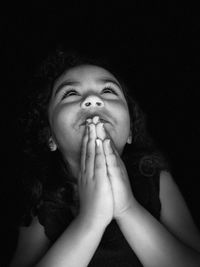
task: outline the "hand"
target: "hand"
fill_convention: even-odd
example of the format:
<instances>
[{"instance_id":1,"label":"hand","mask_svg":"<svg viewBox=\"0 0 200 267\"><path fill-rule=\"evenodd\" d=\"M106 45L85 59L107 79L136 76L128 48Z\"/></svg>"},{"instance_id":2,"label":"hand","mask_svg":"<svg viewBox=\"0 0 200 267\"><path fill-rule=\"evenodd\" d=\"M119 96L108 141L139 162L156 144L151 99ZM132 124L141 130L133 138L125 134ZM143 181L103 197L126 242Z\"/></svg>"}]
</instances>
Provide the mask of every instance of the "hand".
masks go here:
<instances>
[{"instance_id":1,"label":"hand","mask_svg":"<svg viewBox=\"0 0 200 267\"><path fill-rule=\"evenodd\" d=\"M103 141L103 145L106 158L107 170L111 185L113 194L114 204L114 219L118 219L122 218L126 211L130 209L132 206L135 200L132 192L126 168L117 151L114 146L114 144L110 139L106 139Z\"/></svg>"},{"instance_id":2,"label":"hand","mask_svg":"<svg viewBox=\"0 0 200 267\"><path fill-rule=\"evenodd\" d=\"M96 127L94 124L90 124L86 129L85 134L83 138L81 158L81 169L79 177L79 183L80 209L80 216L90 222L101 223L107 226L113 218L113 199L111 185L107 173L105 156L103 150L103 146L102 141L98 139L98 146L96 140Z\"/></svg>"}]
</instances>

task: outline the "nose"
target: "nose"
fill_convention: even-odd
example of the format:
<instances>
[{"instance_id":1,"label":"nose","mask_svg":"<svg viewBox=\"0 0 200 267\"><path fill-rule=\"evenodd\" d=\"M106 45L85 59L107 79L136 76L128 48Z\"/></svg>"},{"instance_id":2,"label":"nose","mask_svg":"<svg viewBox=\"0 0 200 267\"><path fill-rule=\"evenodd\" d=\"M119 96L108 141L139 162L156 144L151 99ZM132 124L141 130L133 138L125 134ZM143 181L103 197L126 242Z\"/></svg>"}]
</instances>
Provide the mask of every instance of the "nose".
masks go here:
<instances>
[{"instance_id":1,"label":"nose","mask_svg":"<svg viewBox=\"0 0 200 267\"><path fill-rule=\"evenodd\" d=\"M89 96L81 103L81 107L84 109L86 109L94 107L104 107L104 103L101 98L97 97L99 96L91 95L93 96Z\"/></svg>"}]
</instances>

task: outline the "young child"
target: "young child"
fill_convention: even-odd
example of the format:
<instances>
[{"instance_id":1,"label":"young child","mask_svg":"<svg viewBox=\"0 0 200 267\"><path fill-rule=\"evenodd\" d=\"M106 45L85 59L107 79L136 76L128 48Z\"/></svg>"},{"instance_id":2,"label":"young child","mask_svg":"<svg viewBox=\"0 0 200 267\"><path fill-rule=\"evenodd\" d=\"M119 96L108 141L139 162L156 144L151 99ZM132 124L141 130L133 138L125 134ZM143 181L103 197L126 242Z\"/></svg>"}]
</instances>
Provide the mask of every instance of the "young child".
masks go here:
<instances>
[{"instance_id":1,"label":"young child","mask_svg":"<svg viewBox=\"0 0 200 267\"><path fill-rule=\"evenodd\" d=\"M155 147L145 128L145 118L138 105L131 97L126 87L117 72L105 63L89 58L58 52L47 60L42 69L42 75L35 80L33 94L31 98L31 111L27 116L27 132L29 149L25 152L31 154L32 165L23 174L26 181L26 188L31 188L30 201L26 208L19 231L18 243L10 267L25 267L29 266L48 267L122 266L169 267L200 266L200 235L181 194L171 175L170 170L163 156Z\"/></svg>"}]
</instances>

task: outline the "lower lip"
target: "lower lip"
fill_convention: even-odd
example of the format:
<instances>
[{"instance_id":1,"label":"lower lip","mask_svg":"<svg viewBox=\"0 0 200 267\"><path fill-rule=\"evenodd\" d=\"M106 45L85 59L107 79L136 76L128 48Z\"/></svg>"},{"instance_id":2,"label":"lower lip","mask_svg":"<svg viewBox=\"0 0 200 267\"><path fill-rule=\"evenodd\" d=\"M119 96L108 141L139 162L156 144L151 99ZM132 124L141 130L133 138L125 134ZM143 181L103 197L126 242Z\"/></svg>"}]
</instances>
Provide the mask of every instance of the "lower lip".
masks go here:
<instances>
[{"instance_id":1,"label":"lower lip","mask_svg":"<svg viewBox=\"0 0 200 267\"><path fill-rule=\"evenodd\" d=\"M99 121L102 123L107 123L109 122L102 119Z\"/></svg>"},{"instance_id":2,"label":"lower lip","mask_svg":"<svg viewBox=\"0 0 200 267\"><path fill-rule=\"evenodd\" d=\"M100 123L99 122L104 124L109 123L109 122L102 119L96 124ZM79 126L83 126L88 125L86 124L88 123L84 122ZM93 123L92 121L90 124Z\"/></svg>"}]
</instances>

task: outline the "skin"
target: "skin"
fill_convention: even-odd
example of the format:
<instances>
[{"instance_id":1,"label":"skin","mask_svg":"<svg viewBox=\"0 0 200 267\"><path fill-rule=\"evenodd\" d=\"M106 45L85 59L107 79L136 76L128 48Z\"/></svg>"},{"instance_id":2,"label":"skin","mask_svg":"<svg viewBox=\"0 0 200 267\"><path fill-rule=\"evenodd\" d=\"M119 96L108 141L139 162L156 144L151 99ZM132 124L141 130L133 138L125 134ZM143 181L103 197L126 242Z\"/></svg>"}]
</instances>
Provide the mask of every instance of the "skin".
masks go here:
<instances>
[{"instance_id":1,"label":"skin","mask_svg":"<svg viewBox=\"0 0 200 267\"><path fill-rule=\"evenodd\" d=\"M69 70L59 77L59 79L55 82L51 99L49 105L49 118L52 134L52 140L54 147L59 149L64 157L70 165L72 170L76 177L78 176L77 169L80 169L80 158L82 141L85 129L85 125L81 125L88 117L92 117L96 114L104 117L108 121L104 125L105 129L115 145L118 152L121 154L128 139L131 135L130 126L130 118L127 103L121 88L117 80L111 73L104 69L97 66L87 65L83 65ZM103 102L103 107L92 107L86 109L82 107L83 102L89 97L94 96ZM78 83L73 85L63 86L59 92L55 96L55 93L62 84L69 80ZM100 82L101 79L110 80L114 82ZM65 93L72 89L76 92L70 92L66 97Z\"/></svg>"},{"instance_id":2,"label":"skin","mask_svg":"<svg viewBox=\"0 0 200 267\"><path fill-rule=\"evenodd\" d=\"M65 73L56 81L49 109L49 117L52 133L51 141L54 149L59 149L70 166L78 181L78 185L80 201L80 213L51 247L38 221L34 221L28 229L21 231L17 250L11 266L21 266L56 267L72 266L80 267L87 266L91 260L101 240L103 234L110 221L114 218L127 241L141 262L146 267L196 267L200 265L200 236L182 197L170 174L166 172L161 172L160 179L161 221L156 220L144 207L139 204L132 193L126 169L120 157L124 147L131 135L130 126L130 119L127 104L120 88L117 96L103 91L105 84L97 84L97 79L104 77L117 81L111 73L99 67L85 65L72 69ZM61 84L69 78L79 82L78 91L80 95L71 96L62 102L59 94L55 97L55 92ZM105 105L94 109L84 109L82 103L91 95L96 95ZM100 117L103 113L109 121L104 128L101 123L95 124L94 119L89 126L83 125L88 115L93 116L97 111ZM104 135L103 141L99 138ZM24 257L25 253L29 257Z\"/></svg>"}]
</instances>

